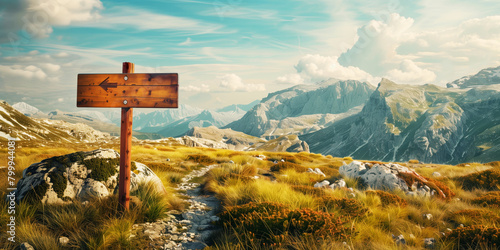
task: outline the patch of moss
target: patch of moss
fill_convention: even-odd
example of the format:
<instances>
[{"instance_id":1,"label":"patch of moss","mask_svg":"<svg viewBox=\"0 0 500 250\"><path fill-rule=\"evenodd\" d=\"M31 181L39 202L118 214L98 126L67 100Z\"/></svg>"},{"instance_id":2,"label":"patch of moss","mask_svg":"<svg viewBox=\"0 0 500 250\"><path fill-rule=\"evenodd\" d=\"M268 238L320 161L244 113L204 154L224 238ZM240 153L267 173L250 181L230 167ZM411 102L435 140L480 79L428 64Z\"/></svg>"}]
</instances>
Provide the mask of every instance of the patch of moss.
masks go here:
<instances>
[{"instance_id":1,"label":"patch of moss","mask_svg":"<svg viewBox=\"0 0 500 250\"><path fill-rule=\"evenodd\" d=\"M52 186L53 189L57 194L59 198L62 198L64 194L64 192L67 186L67 180L63 175L61 172L56 171L54 172L50 172L48 175L49 178L53 185Z\"/></svg>"},{"instance_id":2,"label":"patch of moss","mask_svg":"<svg viewBox=\"0 0 500 250\"><path fill-rule=\"evenodd\" d=\"M117 158L94 158L86 160L85 159L82 163L86 166L87 169L91 170L89 177L95 180L100 181L104 181L108 179L110 177L116 174L118 171L116 167L119 165L119 159Z\"/></svg>"},{"instance_id":3,"label":"patch of moss","mask_svg":"<svg viewBox=\"0 0 500 250\"><path fill-rule=\"evenodd\" d=\"M45 182L42 183L32 188L24 195L23 200L31 204L33 204L40 201L42 199L46 192L49 187L49 185Z\"/></svg>"}]
</instances>

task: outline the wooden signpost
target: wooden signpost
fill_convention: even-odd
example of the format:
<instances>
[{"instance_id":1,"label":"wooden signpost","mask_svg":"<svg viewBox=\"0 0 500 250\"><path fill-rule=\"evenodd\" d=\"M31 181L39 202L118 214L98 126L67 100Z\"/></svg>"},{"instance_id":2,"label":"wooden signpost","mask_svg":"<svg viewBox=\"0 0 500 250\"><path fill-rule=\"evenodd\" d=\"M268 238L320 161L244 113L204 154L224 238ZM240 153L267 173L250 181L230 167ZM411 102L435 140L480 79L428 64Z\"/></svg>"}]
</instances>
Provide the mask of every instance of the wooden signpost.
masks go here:
<instances>
[{"instance_id":1,"label":"wooden signpost","mask_svg":"<svg viewBox=\"0 0 500 250\"><path fill-rule=\"evenodd\" d=\"M144 74L134 74L134 64L129 62L123 62L122 74L78 74L77 97L77 107L100 107L104 108L117 107L121 108L120 158L119 201L125 210L129 210L130 190L131 148L133 113L133 108L178 108L178 73Z\"/></svg>"}]
</instances>

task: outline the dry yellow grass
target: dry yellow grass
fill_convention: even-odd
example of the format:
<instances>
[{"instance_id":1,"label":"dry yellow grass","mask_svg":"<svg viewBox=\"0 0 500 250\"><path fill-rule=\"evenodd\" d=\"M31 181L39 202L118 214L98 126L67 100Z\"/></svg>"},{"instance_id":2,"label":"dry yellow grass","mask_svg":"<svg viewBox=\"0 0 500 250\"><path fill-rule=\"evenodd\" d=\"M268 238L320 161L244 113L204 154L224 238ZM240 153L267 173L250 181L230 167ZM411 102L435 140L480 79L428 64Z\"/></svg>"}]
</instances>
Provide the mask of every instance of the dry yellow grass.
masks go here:
<instances>
[{"instance_id":1,"label":"dry yellow grass","mask_svg":"<svg viewBox=\"0 0 500 250\"><path fill-rule=\"evenodd\" d=\"M132 159L150 166L159 177L168 191L168 195L157 202L168 209L181 210L185 208L185 203L173 188L185 174L205 163L192 159L207 159L220 166L210 171L204 182L204 189L215 193L225 207L252 202L275 202L288 205L292 208L310 208L317 211L323 209L318 205L320 197L292 190L291 185L311 185L324 179L337 179L338 169L344 162L348 163L354 159L348 157L342 158L305 153L244 152L162 145L158 143L149 143L144 145L134 145L132 151ZM332 190L326 189L323 195L338 198L353 198L368 208L370 212L365 216L353 219L351 223L358 233L347 242L312 243L301 237L290 238L299 249L337 249L336 247L349 247L353 249L401 249L394 242L390 234L403 234L407 242L407 249L423 249L423 239L431 237L439 240L440 233L456 225L450 219L450 214L465 209L484 209L500 215L499 208L481 207L471 204L471 200L485 194L485 190L464 191L453 179L457 177L491 168L490 165L477 163L461 164L456 166L414 163L402 165L418 165L417 172L427 177L432 177L432 172L439 172L442 176L438 179L451 188L458 196L449 202L437 199L407 196L401 191L392 192L408 202L407 207L389 206L382 206L380 198L375 195L367 195L363 192L344 189ZM108 217L102 220L99 227L93 228L105 237L99 240L86 232L80 231L69 226L65 226L74 241L80 240L86 242L84 247L97 248L129 248L135 244L127 235L132 224L139 219L142 212L135 210L134 214L124 217ZM54 208L59 216L45 225L36 222L30 212L39 208L24 209L25 215L19 225L20 237L40 248L58 249L56 240L59 235L53 228L57 225L71 225L73 217L68 215L78 210L64 212L64 209ZM37 148L23 147L16 150L16 178L20 179L23 169L46 158L70 153L81 150L83 145L62 145L56 148ZM292 168L278 172L269 172L274 160L283 160L307 168L320 168L326 173L327 177L306 173L299 173ZM246 249L242 242L229 232L224 232L219 240L219 246L215 249ZM6 165L6 152L4 148L0 152L0 166ZM1 224L6 221L5 206L2 202L0 217ZM347 179L348 186L360 188L356 180ZM0 182L0 195L5 195L6 182ZM97 149L95 145L83 146L84 150ZM112 204L95 203L111 210ZM256 159L257 155L264 155L269 159L265 160ZM468 218L458 218L464 223L472 223ZM426 219L423 214L432 214L432 220ZM105 145L116 150L117 144ZM484 221L486 225L492 226L499 225ZM198 158L188 158L194 155Z\"/></svg>"}]
</instances>

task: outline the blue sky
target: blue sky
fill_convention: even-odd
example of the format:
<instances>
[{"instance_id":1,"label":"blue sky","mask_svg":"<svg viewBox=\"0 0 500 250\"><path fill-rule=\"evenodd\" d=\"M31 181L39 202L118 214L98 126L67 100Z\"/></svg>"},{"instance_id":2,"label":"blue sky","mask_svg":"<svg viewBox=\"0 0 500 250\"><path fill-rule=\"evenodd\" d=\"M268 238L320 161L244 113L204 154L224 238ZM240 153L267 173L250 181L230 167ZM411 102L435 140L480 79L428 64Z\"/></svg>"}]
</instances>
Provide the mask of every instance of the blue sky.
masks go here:
<instances>
[{"instance_id":1,"label":"blue sky","mask_svg":"<svg viewBox=\"0 0 500 250\"><path fill-rule=\"evenodd\" d=\"M363 80L376 85L382 76L403 84L434 84L442 86L462 76L477 73L481 68L500 66L500 2L491 0L469 1L443 0L439 1L421 0L400 1L396 0L350 1L333 0L315 1L180 0L175 1L39 0L0 0L0 86L2 90L0 98L12 103L23 101L47 111L54 110L76 110L76 74L81 73L120 73L122 61L130 61L136 63L136 72L170 73L177 72L180 77L180 103L212 109L234 104L245 104L264 97L269 93L298 84L313 84L330 78Z\"/></svg>"}]
</instances>

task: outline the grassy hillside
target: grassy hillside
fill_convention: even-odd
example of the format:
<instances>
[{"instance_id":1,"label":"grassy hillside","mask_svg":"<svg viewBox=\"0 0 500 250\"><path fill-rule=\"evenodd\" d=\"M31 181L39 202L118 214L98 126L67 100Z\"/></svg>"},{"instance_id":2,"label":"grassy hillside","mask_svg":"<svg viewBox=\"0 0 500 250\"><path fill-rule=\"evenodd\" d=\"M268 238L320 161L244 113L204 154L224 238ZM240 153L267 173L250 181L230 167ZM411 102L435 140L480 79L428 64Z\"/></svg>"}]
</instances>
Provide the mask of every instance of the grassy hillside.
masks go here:
<instances>
[{"instance_id":1,"label":"grassy hillside","mask_svg":"<svg viewBox=\"0 0 500 250\"><path fill-rule=\"evenodd\" d=\"M67 206L18 204L16 217L18 242L28 242L37 249L64 249L58 242L59 236L69 237L71 247L97 249L137 249L147 247L148 241L141 233L133 230L133 224L166 218L166 211L185 209L182 194L173 189L184 175L203 166L217 164L204 178L194 180L202 183L204 192L221 200L223 207L220 224L221 232L213 239L211 249L423 249L425 238L435 238L437 249L471 248L476 249L496 249L499 243L500 201L500 164L496 162L487 164L471 163L456 165L421 164L416 161L399 164L414 168L420 175L443 182L457 195L448 200L431 197L419 197L407 196L403 192L387 190L377 192L366 189L360 180L346 178L347 188L334 190L314 188L315 183L326 179L332 182L340 178L338 170L342 164L352 162L351 158L339 158L307 153L244 152L135 142L132 152L132 160L146 164L160 177L168 192L167 196L159 196L150 190L137 195L129 213L115 213L118 206L116 196L91 202L85 206L78 203ZM83 145L69 144L51 148L22 147L16 150L16 179L22 177L22 170L31 164L53 156L101 147L119 149L117 144L97 145ZM2 201L0 208L0 224L5 225L8 220L6 204ZM7 166L7 151L3 147L0 151L0 166ZM6 243L6 235L2 233L0 237L0 246L8 249L18 246ZM305 172L308 168L319 168L327 177ZM405 237L406 245L397 244L392 235ZM4 197L6 193L6 181L0 181L0 194ZM1 168L0 175L6 179L6 168ZM433 172L439 172L441 177L433 177Z\"/></svg>"}]
</instances>

